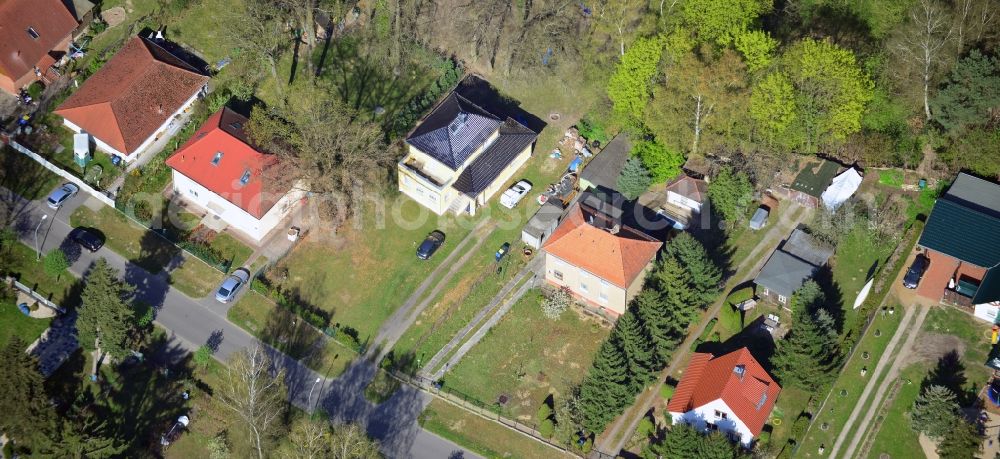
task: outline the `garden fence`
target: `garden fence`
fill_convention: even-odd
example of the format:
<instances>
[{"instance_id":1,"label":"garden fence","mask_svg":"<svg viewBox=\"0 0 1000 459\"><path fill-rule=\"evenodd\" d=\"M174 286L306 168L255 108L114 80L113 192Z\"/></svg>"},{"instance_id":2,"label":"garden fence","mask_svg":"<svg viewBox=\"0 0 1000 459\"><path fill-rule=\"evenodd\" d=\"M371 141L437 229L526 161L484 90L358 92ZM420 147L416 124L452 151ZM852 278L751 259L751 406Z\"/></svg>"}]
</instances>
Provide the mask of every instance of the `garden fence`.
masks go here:
<instances>
[{"instance_id":1,"label":"garden fence","mask_svg":"<svg viewBox=\"0 0 1000 459\"><path fill-rule=\"evenodd\" d=\"M400 381L410 385L481 417L498 423L508 428L559 451L578 457L583 458L581 454L543 437L538 430L538 425L534 423L525 423L504 416L503 407L499 403L489 404L483 402L474 397L424 377L392 370L387 372L393 377ZM593 450L587 456L599 459L612 459L617 456Z\"/></svg>"},{"instance_id":2,"label":"garden fence","mask_svg":"<svg viewBox=\"0 0 1000 459\"><path fill-rule=\"evenodd\" d=\"M65 170L50 162L40 155L15 141L10 140L8 145L15 150L27 156L40 164L47 169L68 180L79 186L80 190L92 196L104 204L113 207L115 206L115 200L108 194L94 188L75 174Z\"/></svg>"}]
</instances>

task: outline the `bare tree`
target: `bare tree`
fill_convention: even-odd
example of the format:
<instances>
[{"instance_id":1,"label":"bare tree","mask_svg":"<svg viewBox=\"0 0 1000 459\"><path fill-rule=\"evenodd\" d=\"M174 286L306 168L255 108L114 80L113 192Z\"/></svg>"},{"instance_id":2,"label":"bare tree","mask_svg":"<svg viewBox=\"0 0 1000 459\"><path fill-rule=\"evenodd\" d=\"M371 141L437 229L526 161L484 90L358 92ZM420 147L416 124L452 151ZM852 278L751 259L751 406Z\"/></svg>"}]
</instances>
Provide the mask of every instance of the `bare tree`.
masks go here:
<instances>
[{"instance_id":1,"label":"bare tree","mask_svg":"<svg viewBox=\"0 0 1000 459\"><path fill-rule=\"evenodd\" d=\"M605 23L607 27L615 32L618 38L620 55L624 57L625 49L625 34L629 29L629 25L632 17L633 0L607 0L600 2L597 16L601 23Z\"/></svg>"},{"instance_id":2,"label":"bare tree","mask_svg":"<svg viewBox=\"0 0 1000 459\"><path fill-rule=\"evenodd\" d=\"M940 51L951 38L954 30L950 25L946 10L935 0L922 0L910 13L910 25L900 31L899 43L895 48L903 58L917 64L922 85L924 110L926 120L931 120L932 114L929 105L929 90L934 73L941 62Z\"/></svg>"},{"instance_id":3,"label":"bare tree","mask_svg":"<svg viewBox=\"0 0 1000 459\"><path fill-rule=\"evenodd\" d=\"M219 389L219 400L226 407L235 413L250 431L259 459L265 458L265 445L275 429L286 408L286 389L284 383L284 370L275 371L272 361L263 345L258 343L231 357Z\"/></svg>"},{"instance_id":4,"label":"bare tree","mask_svg":"<svg viewBox=\"0 0 1000 459\"><path fill-rule=\"evenodd\" d=\"M279 456L286 459L321 459L329 456L330 426L327 420L317 420L306 418L302 418L293 425L287 436L287 443L279 452Z\"/></svg>"},{"instance_id":5,"label":"bare tree","mask_svg":"<svg viewBox=\"0 0 1000 459\"><path fill-rule=\"evenodd\" d=\"M259 72L254 70L265 67L275 81L275 87L280 98L284 97L283 84L278 77L277 62L281 55L291 46L291 40L286 29L286 10L278 3L268 0L245 0L243 8L227 11L220 15L219 25L224 31L223 36L227 37L232 48L241 49L241 58L247 64L243 66L248 72L246 78L254 81L246 82L251 86L255 86L260 77Z\"/></svg>"},{"instance_id":6,"label":"bare tree","mask_svg":"<svg viewBox=\"0 0 1000 459\"><path fill-rule=\"evenodd\" d=\"M377 459L381 457L379 450L379 446L377 442L368 438L364 431L356 424L346 424L335 428L331 437L329 445L331 454L329 457L340 459Z\"/></svg>"}]
</instances>

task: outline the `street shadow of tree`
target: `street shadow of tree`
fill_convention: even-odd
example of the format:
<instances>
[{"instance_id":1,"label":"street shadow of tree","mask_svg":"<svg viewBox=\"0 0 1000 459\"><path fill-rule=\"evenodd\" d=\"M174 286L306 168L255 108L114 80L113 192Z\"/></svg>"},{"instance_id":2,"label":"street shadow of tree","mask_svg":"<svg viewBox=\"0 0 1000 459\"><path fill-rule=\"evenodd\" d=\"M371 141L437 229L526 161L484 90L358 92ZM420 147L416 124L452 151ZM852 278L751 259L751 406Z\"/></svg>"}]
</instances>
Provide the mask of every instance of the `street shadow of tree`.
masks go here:
<instances>
[{"instance_id":1,"label":"street shadow of tree","mask_svg":"<svg viewBox=\"0 0 1000 459\"><path fill-rule=\"evenodd\" d=\"M52 184L49 171L26 156L5 146L0 152L0 186L26 199L31 199L42 196L49 191L48 187ZM22 203L10 196L4 196L4 199L0 199L4 212L0 212L0 216L4 216L4 221L0 222L6 226L17 219L25 210L26 203Z\"/></svg>"},{"instance_id":2,"label":"street shadow of tree","mask_svg":"<svg viewBox=\"0 0 1000 459\"><path fill-rule=\"evenodd\" d=\"M965 367L960 356L956 350L953 349L948 352L939 358L935 366L921 382L921 392L931 385L938 385L946 387L950 389L957 395L962 406L968 406L977 395L966 387L968 381L965 372Z\"/></svg>"},{"instance_id":3,"label":"street shadow of tree","mask_svg":"<svg viewBox=\"0 0 1000 459\"><path fill-rule=\"evenodd\" d=\"M129 261L147 271L154 274L163 271L169 272L181 265L184 261L181 250L175 245L166 240L158 234L152 231L146 231L140 241L140 249L139 256Z\"/></svg>"}]
</instances>

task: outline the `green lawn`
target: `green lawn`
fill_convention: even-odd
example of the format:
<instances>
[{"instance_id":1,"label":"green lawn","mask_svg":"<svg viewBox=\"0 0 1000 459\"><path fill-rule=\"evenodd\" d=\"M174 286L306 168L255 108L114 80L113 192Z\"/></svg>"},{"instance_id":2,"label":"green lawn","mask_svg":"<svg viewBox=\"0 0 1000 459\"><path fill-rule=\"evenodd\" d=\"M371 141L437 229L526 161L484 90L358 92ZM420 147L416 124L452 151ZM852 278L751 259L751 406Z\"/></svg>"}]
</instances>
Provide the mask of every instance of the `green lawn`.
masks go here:
<instances>
[{"instance_id":1,"label":"green lawn","mask_svg":"<svg viewBox=\"0 0 1000 459\"><path fill-rule=\"evenodd\" d=\"M876 314L874 322L860 341L858 350L842 369L829 392L829 397L822 412L816 413L812 427L806 437L800 442L802 446L799 450L804 457L813 456L821 443L830 447L834 443L836 436L842 429L860 397L887 345L898 328L904 312L901 306L896 306L894 315ZM867 367L869 371L868 376L862 377L860 373L863 367ZM819 427L825 422L830 427L825 431ZM869 359L864 359L864 352L869 352ZM806 407L804 403L796 407L800 410ZM823 402L821 398L816 401L817 405ZM787 420L790 424L794 419L794 413L792 418ZM880 336L876 337L876 331L880 332Z\"/></svg>"},{"instance_id":2,"label":"green lawn","mask_svg":"<svg viewBox=\"0 0 1000 459\"><path fill-rule=\"evenodd\" d=\"M189 8L170 21L167 34L171 39L189 46L199 53L211 66L226 57L230 57L234 54L234 50L228 49L226 44L232 41L223 35L224 30L220 25L226 14L239 12L244 6L242 0L203 0L198 2L192 2Z\"/></svg>"},{"instance_id":3,"label":"green lawn","mask_svg":"<svg viewBox=\"0 0 1000 459\"><path fill-rule=\"evenodd\" d=\"M887 408L886 417L876 435L869 457L877 457L884 452L894 457L919 457L922 453L918 441L918 434L910 428L908 412L920 391L921 383L937 363L934 359L923 359L908 366L894 383L900 386L898 393ZM949 335L958 338L964 347L964 352L960 354L966 380L965 389L978 392L988 381L991 372L983 365L990 349L989 338L989 325L956 308L942 306L931 309L916 341L932 339L928 333ZM937 351L943 353L945 348Z\"/></svg>"},{"instance_id":4,"label":"green lawn","mask_svg":"<svg viewBox=\"0 0 1000 459\"><path fill-rule=\"evenodd\" d=\"M52 319L39 319L28 317L21 312L13 300L9 301L0 301L0 346L5 346L12 337L17 336L27 345L37 340L48 327Z\"/></svg>"},{"instance_id":5,"label":"green lawn","mask_svg":"<svg viewBox=\"0 0 1000 459\"><path fill-rule=\"evenodd\" d=\"M169 268L171 284L189 296L197 298L208 295L223 278L224 274L192 256L186 254L173 244L144 227L130 220L117 210L104 206L96 212L82 205L70 216L72 226L83 226L97 228L105 235L107 248L154 274Z\"/></svg>"},{"instance_id":6,"label":"green lawn","mask_svg":"<svg viewBox=\"0 0 1000 459\"><path fill-rule=\"evenodd\" d=\"M420 416L420 423L422 427L487 458L521 458L525 459L570 458L574 456L559 451L527 437L495 422L466 411L447 402L434 398Z\"/></svg>"},{"instance_id":7,"label":"green lawn","mask_svg":"<svg viewBox=\"0 0 1000 459\"><path fill-rule=\"evenodd\" d=\"M904 174L902 170L896 169L889 169L887 170L882 170L878 171L878 179L880 184L895 188L901 188L904 182Z\"/></svg>"},{"instance_id":8,"label":"green lawn","mask_svg":"<svg viewBox=\"0 0 1000 459\"><path fill-rule=\"evenodd\" d=\"M351 221L343 226L334 240L327 239L329 235L318 227L267 275L270 281L301 301L329 312L333 322L357 328L362 342L371 338L384 320L392 314L433 270L458 244L476 223L476 219L450 216L437 217L406 197L400 196L389 202L384 220L380 223L369 206L363 213L360 226ZM441 229L446 235L446 241L429 261L416 259L415 249L433 229Z\"/></svg>"},{"instance_id":9,"label":"green lawn","mask_svg":"<svg viewBox=\"0 0 1000 459\"><path fill-rule=\"evenodd\" d=\"M33 248L19 242L9 246L10 264L6 266L0 267L0 272L9 273L17 278L22 283L48 299L63 307L75 306L78 293L73 292L78 283L76 278L68 272L58 277L51 277L45 272L42 261L36 261L37 254Z\"/></svg>"},{"instance_id":10,"label":"green lawn","mask_svg":"<svg viewBox=\"0 0 1000 459\"><path fill-rule=\"evenodd\" d=\"M851 323L856 313L853 306L858 294L868 279L869 272L876 264L880 269L896 246L888 244L876 244L866 228L858 226L842 238L836 248L835 256L829 261L832 268L832 280L839 293L839 302L843 312L844 323ZM887 272L881 275L889 275Z\"/></svg>"},{"instance_id":11,"label":"green lawn","mask_svg":"<svg viewBox=\"0 0 1000 459\"><path fill-rule=\"evenodd\" d=\"M312 369L329 377L335 377L341 374L358 355L354 350L326 337L305 321L282 309L256 292L250 290L228 311L228 319L250 333L296 359L300 359ZM317 349L316 343L321 340L326 342Z\"/></svg>"},{"instance_id":12,"label":"green lawn","mask_svg":"<svg viewBox=\"0 0 1000 459\"><path fill-rule=\"evenodd\" d=\"M538 290L532 290L508 312L500 322L454 367L444 376L445 388L464 394L488 405L493 404L502 394L510 398L503 410L506 417L532 423L538 408L551 393L558 397L584 377L594 353L609 333L609 329L596 319L583 317L576 309L567 310L557 321L547 319L542 313L540 305L542 297Z\"/></svg>"}]
</instances>

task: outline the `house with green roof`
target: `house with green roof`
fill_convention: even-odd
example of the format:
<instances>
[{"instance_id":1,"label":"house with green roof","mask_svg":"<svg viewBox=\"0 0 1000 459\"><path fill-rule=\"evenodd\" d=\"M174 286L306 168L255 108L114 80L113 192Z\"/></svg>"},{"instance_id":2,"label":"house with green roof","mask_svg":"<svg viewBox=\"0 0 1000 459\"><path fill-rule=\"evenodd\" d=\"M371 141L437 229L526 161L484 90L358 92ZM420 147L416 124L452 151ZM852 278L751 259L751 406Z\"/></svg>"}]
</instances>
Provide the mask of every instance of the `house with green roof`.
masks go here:
<instances>
[{"instance_id":1,"label":"house with green roof","mask_svg":"<svg viewBox=\"0 0 1000 459\"><path fill-rule=\"evenodd\" d=\"M789 198L794 201L806 207L815 208L819 207L822 194L829 186L842 167L838 163L821 158L817 160L808 162L802 169L788 188Z\"/></svg>"},{"instance_id":2,"label":"house with green roof","mask_svg":"<svg viewBox=\"0 0 1000 459\"><path fill-rule=\"evenodd\" d=\"M1000 309L1000 184L960 173L950 187L936 202L928 219L918 244L919 249L929 258L930 263L917 288L917 294L926 298L972 309L977 317L995 323Z\"/></svg>"}]
</instances>

